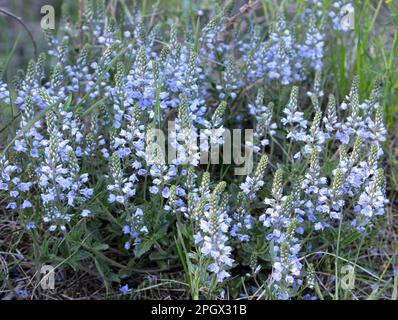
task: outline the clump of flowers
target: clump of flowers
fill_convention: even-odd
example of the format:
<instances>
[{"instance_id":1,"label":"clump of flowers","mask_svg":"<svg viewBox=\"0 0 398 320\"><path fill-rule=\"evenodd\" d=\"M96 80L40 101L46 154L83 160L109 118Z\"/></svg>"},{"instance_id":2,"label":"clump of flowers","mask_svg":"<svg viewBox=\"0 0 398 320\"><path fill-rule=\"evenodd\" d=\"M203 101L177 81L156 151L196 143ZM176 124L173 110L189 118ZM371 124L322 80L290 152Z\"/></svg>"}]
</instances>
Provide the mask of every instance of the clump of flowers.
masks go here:
<instances>
[{"instance_id":1,"label":"clump of flowers","mask_svg":"<svg viewBox=\"0 0 398 320\"><path fill-rule=\"evenodd\" d=\"M0 104L19 111L3 132L16 131L3 139L0 158L0 206L33 240L35 252L41 243L50 249L44 257L67 254L72 266L92 257L107 285L134 277L136 270L177 270L178 278L182 274L192 297L221 297L231 283L245 286L244 297L267 294L267 298L287 299L312 295L306 291L313 289L318 276L316 267L324 263L322 253L334 249L335 235L347 230L355 235L364 236L376 226L388 203L388 195L383 166L383 146L387 133L381 101L381 83L377 79L368 98L361 99L359 77L354 77L349 94L341 99L327 90L330 79L321 79L328 42L327 29L332 27L340 31L348 31L349 27L336 24L343 1L332 1L328 18L320 14L320 7L330 5L324 1L304 1L308 6L299 17L281 14L265 26L252 17L229 17L231 7L223 8L214 18L205 20L202 13L197 16L197 24L179 20L170 27L170 19L153 22L156 16L127 11L122 23L108 16L105 1L84 1L85 5L79 26L68 23L60 39L47 32L48 52L29 62L26 72L18 71L12 84L5 83L0 74ZM230 149L248 152L248 173L243 177L232 174L235 164L219 162L228 156ZM252 135L242 143L240 139L230 148L228 134L230 129L248 129ZM121 293L135 294L127 283L120 288ZM46 66L49 55L55 60ZM310 285L303 283L307 273ZM214 146L217 151L208 158Z\"/></svg>"},{"instance_id":2,"label":"clump of flowers","mask_svg":"<svg viewBox=\"0 0 398 320\"><path fill-rule=\"evenodd\" d=\"M234 261L230 256L231 255L232 247L228 246L228 233L230 226L231 218L228 217L227 209L228 195L224 191L226 184L225 182L220 182L211 194L209 198L209 204L206 211L203 213L203 217L200 221L200 232L196 237L195 243L201 244L201 252L205 257L209 257L210 261L208 268L209 271L216 274L217 281L221 282L230 275L226 270L232 266Z\"/></svg>"}]
</instances>

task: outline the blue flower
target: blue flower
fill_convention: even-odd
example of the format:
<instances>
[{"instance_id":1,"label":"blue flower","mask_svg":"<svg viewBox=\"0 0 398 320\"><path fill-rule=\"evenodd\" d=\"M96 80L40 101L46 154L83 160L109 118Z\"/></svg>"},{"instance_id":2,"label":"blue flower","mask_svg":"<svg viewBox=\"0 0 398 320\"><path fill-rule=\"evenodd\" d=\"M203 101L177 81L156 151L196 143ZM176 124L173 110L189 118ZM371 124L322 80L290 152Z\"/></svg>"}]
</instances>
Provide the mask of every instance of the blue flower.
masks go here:
<instances>
[{"instance_id":1,"label":"blue flower","mask_svg":"<svg viewBox=\"0 0 398 320\"><path fill-rule=\"evenodd\" d=\"M119 290L122 294L131 293L132 291L133 290L129 288L128 284L125 285L120 287Z\"/></svg>"}]
</instances>

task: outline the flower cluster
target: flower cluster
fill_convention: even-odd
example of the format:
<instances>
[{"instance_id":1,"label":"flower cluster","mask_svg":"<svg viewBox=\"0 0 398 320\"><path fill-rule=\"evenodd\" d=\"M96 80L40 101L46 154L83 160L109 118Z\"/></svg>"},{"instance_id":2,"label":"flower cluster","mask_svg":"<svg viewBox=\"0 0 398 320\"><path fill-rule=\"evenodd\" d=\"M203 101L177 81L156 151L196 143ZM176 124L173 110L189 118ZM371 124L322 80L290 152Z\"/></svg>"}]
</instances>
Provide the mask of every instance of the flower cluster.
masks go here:
<instances>
[{"instance_id":1,"label":"flower cluster","mask_svg":"<svg viewBox=\"0 0 398 320\"><path fill-rule=\"evenodd\" d=\"M227 245L229 228L231 220L228 216L227 211L228 195L224 191L226 184L225 182L221 182L216 187L209 197L209 202L204 211L203 217L200 221L200 232L195 237L195 243L200 245L200 250L203 255L209 258L211 262L208 266L209 271L216 274L218 282L222 282L230 274L225 270L232 267L234 260L230 256L233 248Z\"/></svg>"},{"instance_id":2,"label":"flower cluster","mask_svg":"<svg viewBox=\"0 0 398 320\"><path fill-rule=\"evenodd\" d=\"M48 132L50 136L48 140L42 142L44 147L41 165L35 170L38 177L38 185L41 191L41 199L45 209L44 222L51 223L49 230L54 232L58 227L62 230L66 230L65 223L70 222L72 217L69 208L73 208L81 205L93 195L93 189L86 186L88 179L88 173L80 174L80 167L75 153L72 147L68 145L69 141L64 139L63 135L57 126L57 121L55 115L52 111L48 111L46 119ZM83 210L85 216L88 212Z\"/></svg>"},{"instance_id":3,"label":"flower cluster","mask_svg":"<svg viewBox=\"0 0 398 320\"><path fill-rule=\"evenodd\" d=\"M322 66L324 40L324 36L318 29L315 24L315 19L311 18L309 29L305 31L305 37L302 43L296 39L287 25L284 17L280 16L278 20L270 31L269 40L263 41L258 29L254 29L250 35L240 45L240 50L248 70L247 72L248 80L251 81L261 78L267 81L278 79L282 85L288 85L295 81L304 80L307 76L304 71L305 67L311 70L320 70Z\"/></svg>"}]
</instances>

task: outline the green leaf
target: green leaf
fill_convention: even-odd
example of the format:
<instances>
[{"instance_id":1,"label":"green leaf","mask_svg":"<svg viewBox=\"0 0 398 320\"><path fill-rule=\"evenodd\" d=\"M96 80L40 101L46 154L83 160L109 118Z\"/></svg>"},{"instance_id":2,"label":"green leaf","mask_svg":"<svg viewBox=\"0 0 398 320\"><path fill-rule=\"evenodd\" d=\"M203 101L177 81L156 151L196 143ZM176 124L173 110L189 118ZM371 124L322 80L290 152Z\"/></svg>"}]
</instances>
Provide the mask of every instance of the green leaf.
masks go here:
<instances>
[{"instance_id":1,"label":"green leaf","mask_svg":"<svg viewBox=\"0 0 398 320\"><path fill-rule=\"evenodd\" d=\"M109 292L109 288L108 279L107 275L109 275L109 266L102 261L98 259L93 255L92 254L92 259L94 260L96 267L99 273L103 280L107 293Z\"/></svg>"},{"instance_id":2,"label":"green leaf","mask_svg":"<svg viewBox=\"0 0 398 320\"><path fill-rule=\"evenodd\" d=\"M148 239L141 242L137 245L134 251L136 256L139 257L140 257L144 254L149 251L154 243L152 239Z\"/></svg>"},{"instance_id":3,"label":"green leaf","mask_svg":"<svg viewBox=\"0 0 398 320\"><path fill-rule=\"evenodd\" d=\"M94 246L93 249L99 251L103 251L109 249L109 245L105 244L98 244Z\"/></svg>"}]
</instances>

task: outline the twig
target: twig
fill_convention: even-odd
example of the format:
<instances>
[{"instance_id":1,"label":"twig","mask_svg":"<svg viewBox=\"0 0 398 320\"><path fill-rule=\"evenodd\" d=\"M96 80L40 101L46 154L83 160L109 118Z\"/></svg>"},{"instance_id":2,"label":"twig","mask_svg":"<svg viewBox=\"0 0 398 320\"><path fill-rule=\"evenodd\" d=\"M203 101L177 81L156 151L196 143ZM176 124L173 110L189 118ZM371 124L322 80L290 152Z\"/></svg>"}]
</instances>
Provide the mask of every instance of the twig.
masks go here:
<instances>
[{"instance_id":1,"label":"twig","mask_svg":"<svg viewBox=\"0 0 398 320\"><path fill-rule=\"evenodd\" d=\"M2 8L0 8L0 12L6 15L15 20L21 24L28 34L32 42L33 46L35 59L37 59L38 56L37 51L37 45L34 39L33 35L27 26L23 21L21 18L6 10Z\"/></svg>"},{"instance_id":2,"label":"twig","mask_svg":"<svg viewBox=\"0 0 398 320\"><path fill-rule=\"evenodd\" d=\"M239 12L233 16L229 18L229 20L227 24L227 29L230 29L237 20L243 15L250 12L251 11L255 10L259 7L260 3L258 0L254 1L249 1L239 8Z\"/></svg>"}]
</instances>

